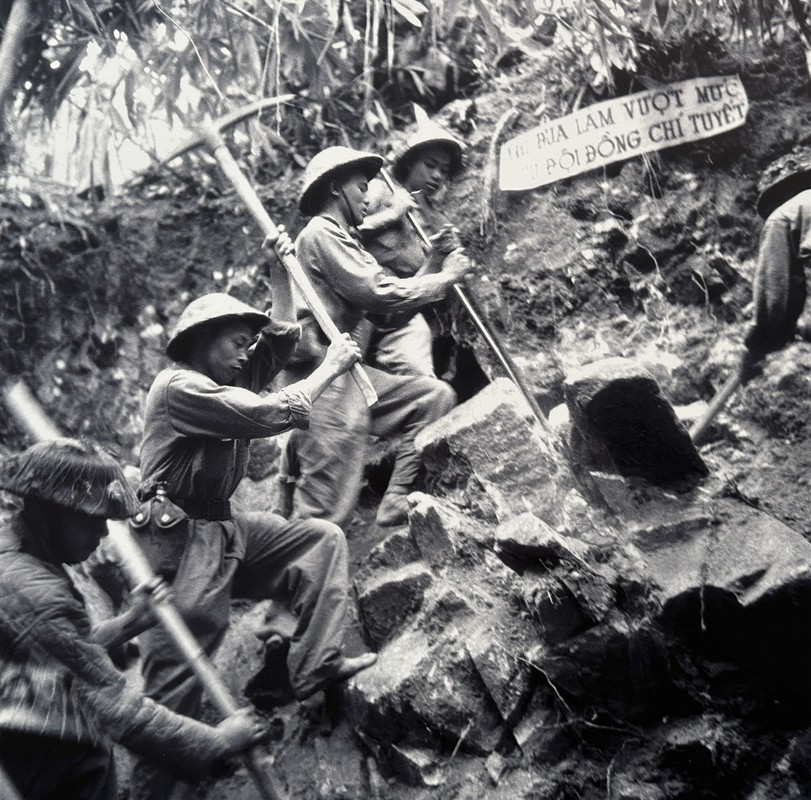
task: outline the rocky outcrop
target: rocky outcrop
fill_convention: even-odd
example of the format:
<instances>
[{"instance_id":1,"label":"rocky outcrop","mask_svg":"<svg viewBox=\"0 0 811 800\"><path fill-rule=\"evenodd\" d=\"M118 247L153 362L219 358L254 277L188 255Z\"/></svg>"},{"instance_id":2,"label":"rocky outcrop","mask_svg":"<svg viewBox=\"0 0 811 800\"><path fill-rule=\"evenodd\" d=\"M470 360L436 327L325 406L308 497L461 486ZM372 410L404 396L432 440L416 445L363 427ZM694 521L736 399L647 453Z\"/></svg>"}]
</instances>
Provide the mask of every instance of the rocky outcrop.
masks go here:
<instances>
[{"instance_id":1,"label":"rocky outcrop","mask_svg":"<svg viewBox=\"0 0 811 800\"><path fill-rule=\"evenodd\" d=\"M344 698L354 726L384 754L389 768L409 783L428 786L439 780L436 764L425 752L491 754L487 774L498 783L510 752L541 760L554 758L574 736L589 736L584 720L648 726L671 714L687 720L663 745L662 765L676 762L701 747L702 711L797 713L786 706L787 698L810 695L795 679L811 666L811 650L796 633L811 608L811 545L794 530L726 493L722 482L714 481L651 374L631 362L616 359L582 369L567 378L565 392L572 412L567 437L581 442L579 463L563 461L563 446L538 428L514 387L500 380L421 434L418 443L438 495L412 494L409 526L381 542L356 588L368 642L379 648L379 663L350 681ZM635 414L645 421L640 438L618 436L613 425L629 426Z\"/></svg>"},{"instance_id":2,"label":"rocky outcrop","mask_svg":"<svg viewBox=\"0 0 811 800\"><path fill-rule=\"evenodd\" d=\"M654 484L672 484L676 481L707 476L708 471L684 427L679 423L672 407L662 394L652 374L639 363L627 358L608 358L570 372L562 386L573 425L573 445L578 459L588 465L612 469L627 477L642 477Z\"/></svg>"},{"instance_id":3,"label":"rocky outcrop","mask_svg":"<svg viewBox=\"0 0 811 800\"><path fill-rule=\"evenodd\" d=\"M571 484L567 466L556 451L554 443L539 430L528 405L516 387L506 379L500 377L470 400L419 433L415 444L433 478L432 485L450 494L464 506L474 508L489 520L503 520L529 510L552 525L559 521L563 497Z\"/></svg>"}]
</instances>

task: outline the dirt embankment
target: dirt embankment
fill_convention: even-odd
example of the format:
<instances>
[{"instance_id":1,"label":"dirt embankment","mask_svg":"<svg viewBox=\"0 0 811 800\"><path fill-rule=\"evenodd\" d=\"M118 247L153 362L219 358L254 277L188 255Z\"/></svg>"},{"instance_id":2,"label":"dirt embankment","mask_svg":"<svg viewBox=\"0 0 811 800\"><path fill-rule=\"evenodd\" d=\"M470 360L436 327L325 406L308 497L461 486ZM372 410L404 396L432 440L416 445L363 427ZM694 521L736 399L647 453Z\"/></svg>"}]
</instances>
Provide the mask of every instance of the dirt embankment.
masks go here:
<instances>
[{"instance_id":1,"label":"dirt embankment","mask_svg":"<svg viewBox=\"0 0 811 800\"><path fill-rule=\"evenodd\" d=\"M552 117L568 111L563 85L553 67L524 63L470 103L459 101L443 113L469 144L468 169L448 197L449 208L484 268L477 290L547 411L563 401L562 378L576 367L610 355L642 359L675 406L707 398L722 385L750 320L751 282L760 224L753 211L758 173L771 160L808 139L811 101L802 48L791 44L739 69L752 106L746 126L731 134L635 160L522 195L496 198L497 227L488 239L480 234L478 217L488 148L496 123L509 108L522 112L511 133L536 125L541 101ZM6 375L23 375L65 432L90 434L135 460L145 392L159 367L167 327L188 299L204 291L225 290L264 306L268 297L258 233L211 167L196 166L191 178L150 181L97 208L43 186L6 191L0 225L0 366ZM566 694L550 706L545 695L531 711L544 723L533 728L532 758L489 739L490 728L466 721L464 704L448 702L447 713L414 749L409 743L381 755L380 720L351 727L344 715L330 720L331 707L287 708L273 715L280 738L267 750L297 798L480 798L743 798L802 797L809 778L803 743L787 723L770 727L767 713L748 720L743 696L735 694L739 673L719 658L694 663L687 655L678 666L687 686L723 686L724 704L680 695L681 720L613 719L611 698L591 717ZM805 536L811 536L811 502L808 498L811 357L808 346L796 345L772 359L721 418L702 454L714 475L726 475L737 494ZM407 591L427 592L432 617L421 620L423 638L401 649L398 667L433 643L447 620L466 612L464 578L440 560L428 568L408 566L400 581ZM481 555L487 573L469 610L496 609L500 622L526 628L531 610L505 597L515 578ZM295 231L302 223L292 209L299 171L292 166L261 189L272 215ZM240 627L220 659L242 668L257 661L248 618L239 613ZM367 566L367 553L377 540L361 519L350 534L357 567ZM407 727L430 713L414 686L407 710L382 722ZM221 780L209 797L251 797L244 774ZM456 333L472 345L485 372L497 374L491 358L460 318ZM463 682L471 673L450 671L441 679L459 684L495 721L501 714ZM736 62L720 47L702 68L703 74L735 72ZM19 446L20 437L4 418L0 423L3 448ZM623 613L642 613L645 596L624 599ZM545 576L532 596L537 608L550 597ZM244 495L263 503L262 483L250 483ZM425 500L423 537L432 532L430 500ZM478 563L479 551L462 549L461 560ZM451 644L442 664L455 666ZM669 61L669 79L682 78ZM440 771L444 786L431 788Z\"/></svg>"}]
</instances>

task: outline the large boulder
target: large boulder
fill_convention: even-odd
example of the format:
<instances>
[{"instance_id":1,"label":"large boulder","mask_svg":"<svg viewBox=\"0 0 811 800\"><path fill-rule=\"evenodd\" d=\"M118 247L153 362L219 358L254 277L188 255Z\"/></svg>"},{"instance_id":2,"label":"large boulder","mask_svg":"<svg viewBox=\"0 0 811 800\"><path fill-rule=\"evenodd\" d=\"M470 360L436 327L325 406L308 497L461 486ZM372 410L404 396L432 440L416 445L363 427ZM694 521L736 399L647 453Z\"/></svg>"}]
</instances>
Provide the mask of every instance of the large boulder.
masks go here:
<instances>
[{"instance_id":1,"label":"large boulder","mask_svg":"<svg viewBox=\"0 0 811 800\"><path fill-rule=\"evenodd\" d=\"M587 465L607 469L614 469L623 475L645 478L655 484L667 484L704 477L708 470L670 404L662 394L653 375L638 362L623 358L607 358L570 371L564 384L564 393L573 428L573 443L580 457Z\"/></svg>"},{"instance_id":2,"label":"large boulder","mask_svg":"<svg viewBox=\"0 0 811 800\"><path fill-rule=\"evenodd\" d=\"M374 739L388 744L430 746L439 749L452 749L458 744L468 752L487 753L494 749L503 735L502 719L468 653L462 631L450 628L432 643L421 630L408 630L383 647L374 666L359 673L346 685L345 698L352 722Z\"/></svg>"},{"instance_id":3,"label":"large boulder","mask_svg":"<svg viewBox=\"0 0 811 800\"><path fill-rule=\"evenodd\" d=\"M563 500L572 483L567 465L558 452L558 443L536 422L526 401L513 383L504 378L498 378L476 395L421 431L415 443L429 471L429 480L435 487L458 494L469 507L490 509L499 521L529 510L553 526L559 523Z\"/></svg>"}]
</instances>

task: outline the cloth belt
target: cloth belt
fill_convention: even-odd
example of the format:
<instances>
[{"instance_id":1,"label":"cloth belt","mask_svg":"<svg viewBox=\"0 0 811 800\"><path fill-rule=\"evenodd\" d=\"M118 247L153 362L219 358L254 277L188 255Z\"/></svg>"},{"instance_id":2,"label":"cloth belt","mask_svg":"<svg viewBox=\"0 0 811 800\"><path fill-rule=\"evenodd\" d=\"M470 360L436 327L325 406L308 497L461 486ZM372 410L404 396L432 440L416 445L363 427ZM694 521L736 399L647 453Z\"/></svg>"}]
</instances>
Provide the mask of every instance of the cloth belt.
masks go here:
<instances>
[{"instance_id":1,"label":"cloth belt","mask_svg":"<svg viewBox=\"0 0 811 800\"><path fill-rule=\"evenodd\" d=\"M229 501L221 498L208 498L206 499L194 498L188 499L174 499L173 501L184 510L189 517L193 519L204 519L212 521L219 521L230 520L232 517L230 503Z\"/></svg>"}]
</instances>

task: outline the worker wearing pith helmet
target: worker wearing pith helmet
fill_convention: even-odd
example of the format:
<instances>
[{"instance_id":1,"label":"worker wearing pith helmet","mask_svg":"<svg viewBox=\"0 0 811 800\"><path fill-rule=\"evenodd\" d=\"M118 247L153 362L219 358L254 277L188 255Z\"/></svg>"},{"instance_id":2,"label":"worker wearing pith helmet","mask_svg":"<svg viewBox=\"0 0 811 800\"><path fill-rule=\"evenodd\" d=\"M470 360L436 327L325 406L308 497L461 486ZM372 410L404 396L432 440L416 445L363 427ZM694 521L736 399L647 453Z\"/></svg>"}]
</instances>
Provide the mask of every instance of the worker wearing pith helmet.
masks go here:
<instances>
[{"instance_id":1,"label":"worker wearing pith helmet","mask_svg":"<svg viewBox=\"0 0 811 800\"><path fill-rule=\"evenodd\" d=\"M375 663L374 653L347 658L342 652L348 607L347 543L340 527L317 518L290 522L274 514L231 510L230 498L245 473L250 440L308 427L313 400L360 358L358 347L347 337L336 340L295 384L260 395L295 351L301 329L293 320L292 294L286 275L277 263L271 274L273 293L272 317L223 293L207 295L191 302L181 314L166 347L175 363L158 374L147 396L141 452L141 508L135 523L155 569L171 580L180 611L207 653L216 650L227 628L231 597L276 598L288 604L295 616L286 662L293 695L300 700ZM200 713L201 691L189 666L181 661L164 632L153 628L141 640L146 691L165 706L194 716ZM154 800L170 796L173 778L142 760L133 773L134 797ZM274 248L280 257L292 253L292 241L283 233ZM156 539L166 546L150 548L149 543Z\"/></svg>"},{"instance_id":2,"label":"worker wearing pith helmet","mask_svg":"<svg viewBox=\"0 0 811 800\"><path fill-rule=\"evenodd\" d=\"M382 266L401 278L441 271L444 258L462 246L458 232L443 213L441 199L448 182L462 169L463 144L415 105L419 125L393 163L394 191L381 179L370 183L368 214L359 228L364 245ZM392 373L435 376L433 349L434 330L440 327L433 313L413 310L402 314L370 316L374 326L367 355L369 363ZM432 245L427 244L418 233L414 221L431 237Z\"/></svg>"},{"instance_id":3,"label":"worker wearing pith helmet","mask_svg":"<svg viewBox=\"0 0 811 800\"><path fill-rule=\"evenodd\" d=\"M175 361L180 361L194 338L195 332L200 333L202 326L223 325L236 318L246 322L255 336L269 323L267 315L234 297L224 293L210 293L194 300L187 305L174 325L165 349L167 355Z\"/></svg>"},{"instance_id":4,"label":"worker wearing pith helmet","mask_svg":"<svg viewBox=\"0 0 811 800\"><path fill-rule=\"evenodd\" d=\"M405 186L418 161L425 159L427 153L435 154L440 152L448 155L441 165L443 173L438 177L446 179L455 177L462 170L464 146L460 141L444 128L423 114L419 114L417 130L407 140L405 148L396 156L393 167L393 176ZM432 193L441 188L438 180L431 188L437 187Z\"/></svg>"},{"instance_id":5,"label":"worker wearing pith helmet","mask_svg":"<svg viewBox=\"0 0 811 800\"><path fill-rule=\"evenodd\" d=\"M755 322L745 339L748 366L755 366L766 354L779 350L791 342L797 334L809 339L809 326L800 322L806 302L806 271L811 252L811 147L798 149L770 164L760 179L757 212L765 221L761 233L754 285Z\"/></svg>"},{"instance_id":6,"label":"worker wearing pith helmet","mask_svg":"<svg viewBox=\"0 0 811 800\"><path fill-rule=\"evenodd\" d=\"M443 415L455 404L455 393L445 384L431 377L405 377L369 368L368 373L380 401L369 410L360 391L347 374L336 380L313 406L309 432L297 432L288 454L288 466L297 465L291 512L293 518L323 517L342 524L350 518L360 491L363 463L370 432L382 437L399 436L393 472L376 519L381 526L406 523L408 508L406 496L416 482L420 465L413 439L423 426ZM358 241L357 230L367 211L369 182L383 162L379 156L342 147L329 147L314 157L305 171L299 206L303 213L313 215L296 242L296 255L340 331L359 333L367 313L407 312L439 299L469 270L469 263L462 259L450 260L441 273L402 279L383 269ZM301 308L300 317L314 341L313 351L322 346L308 311Z\"/></svg>"},{"instance_id":7,"label":"worker wearing pith helmet","mask_svg":"<svg viewBox=\"0 0 811 800\"><path fill-rule=\"evenodd\" d=\"M368 181L378 173L383 164L383 159L378 155L341 146L333 146L325 149L314 156L305 168L299 200L299 209L304 216L316 216L322 201L322 197L329 184L344 175L356 172L364 176Z\"/></svg>"},{"instance_id":8,"label":"worker wearing pith helmet","mask_svg":"<svg viewBox=\"0 0 811 800\"><path fill-rule=\"evenodd\" d=\"M240 711L216 729L177 715L130 689L104 649L141 633L154 621L136 604L119 616L92 627L83 604L62 565L85 561L105 534L107 518L122 519L134 513L138 502L113 457L87 441L59 439L33 446L0 462L0 488L22 497L23 507L0 525L0 764L23 798L74 798L78 800L113 800L118 794L112 760L112 739L149 758L165 752L173 769L199 776L212 761L254 745L263 733L259 721ZM157 600L166 587L152 585Z\"/></svg>"}]
</instances>

